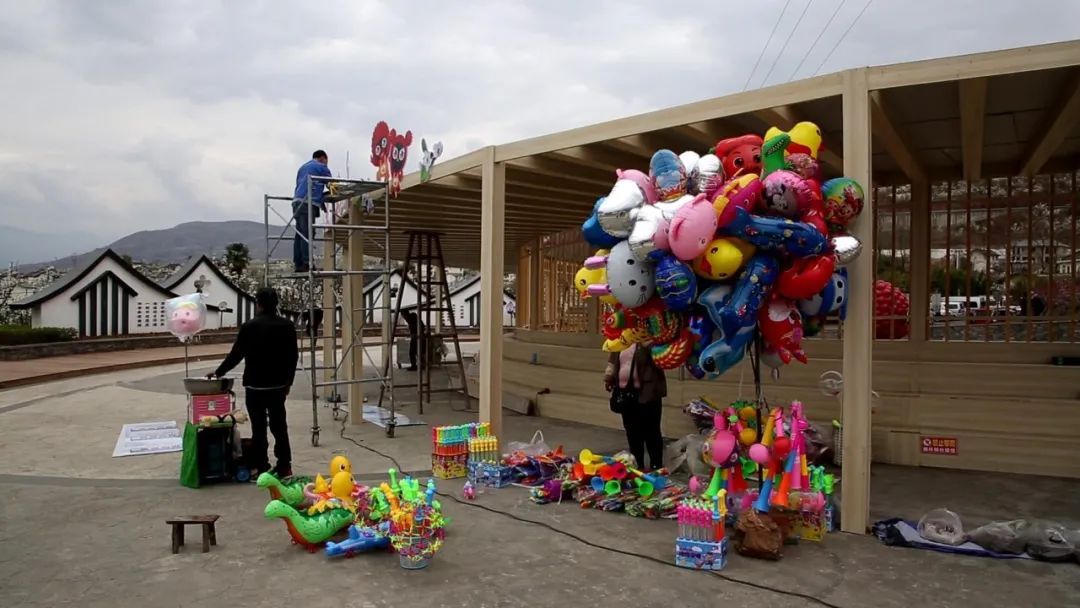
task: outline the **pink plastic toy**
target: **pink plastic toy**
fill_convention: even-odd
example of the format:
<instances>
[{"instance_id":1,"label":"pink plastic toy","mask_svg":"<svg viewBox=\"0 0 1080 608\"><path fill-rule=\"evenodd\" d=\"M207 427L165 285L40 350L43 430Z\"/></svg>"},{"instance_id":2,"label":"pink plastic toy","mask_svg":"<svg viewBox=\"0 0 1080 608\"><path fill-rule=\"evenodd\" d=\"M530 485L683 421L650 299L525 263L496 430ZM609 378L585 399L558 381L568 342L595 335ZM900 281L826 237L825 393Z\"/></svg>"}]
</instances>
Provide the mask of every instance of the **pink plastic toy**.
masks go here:
<instances>
[{"instance_id":1,"label":"pink plastic toy","mask_svg":"<svg viewBox=\"0 0 1080 608\"><path fill-rule=\"evenodd\" d=\"M717 215L713 206L704 195L698 195L689 203L678 210L670 225L669 240L671 252L680 260L689 261L701 255L715 236L717 225Z\"/></svg>"}]
</instances>

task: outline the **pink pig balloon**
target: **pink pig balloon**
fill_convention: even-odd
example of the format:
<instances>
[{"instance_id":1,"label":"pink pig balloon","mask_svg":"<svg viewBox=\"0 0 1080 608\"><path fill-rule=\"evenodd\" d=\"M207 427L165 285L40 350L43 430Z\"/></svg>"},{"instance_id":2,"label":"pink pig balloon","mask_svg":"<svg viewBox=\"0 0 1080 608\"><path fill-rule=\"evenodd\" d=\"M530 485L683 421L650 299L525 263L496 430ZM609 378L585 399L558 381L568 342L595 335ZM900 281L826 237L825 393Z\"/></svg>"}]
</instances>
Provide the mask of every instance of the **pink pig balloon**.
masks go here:
<instances>
[{"instance_id":1,"label":"pink pig balloon","mask_svg":"<svg viewBox=\"0 0 1080 608\"><path fill-rule=\"evenodd\" d=\"M707 197L702 194L693 199L690 203L679 209L671 222L668 238L671 252L679 259L683 261L689 261L701 255L715 236L717 228L717 215L712 204L708 202Z\"/></svg>"}]
</instances>

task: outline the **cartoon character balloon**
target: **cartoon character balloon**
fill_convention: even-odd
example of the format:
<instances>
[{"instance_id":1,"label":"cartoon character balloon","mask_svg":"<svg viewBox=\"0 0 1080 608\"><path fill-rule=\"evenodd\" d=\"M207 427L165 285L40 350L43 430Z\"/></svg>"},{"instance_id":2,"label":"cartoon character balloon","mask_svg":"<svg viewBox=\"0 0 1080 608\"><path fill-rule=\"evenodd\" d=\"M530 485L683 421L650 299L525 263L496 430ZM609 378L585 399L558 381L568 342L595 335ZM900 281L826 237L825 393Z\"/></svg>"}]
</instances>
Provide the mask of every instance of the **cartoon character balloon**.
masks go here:
<instances>
[{"instance_id":1,"label":"cartoon character balloon","mask_svg":"<svg viewBox=\"0 0 1080 608\"><path fill-rule=\"evenodd\" d=\"M165 309L167 321L167 330L182 341L186 341L204 328L207 320L207 310L204 301L204 295L200 293L195 293L170 299L165 302Z\"/></svg>"},{"instance_id":2,"label":"cartoon character balloon","mask_svg":"<svg viewBox=\"0 0 1080 608\"><path fill-rule=\"evenodd\" d=\"M658 200L665 201L679 198L685 194L688 177L684 166L680 158L673 152L669 150L660 150L655 153L650 161L650 169L649 173L654 185Z\"/></svg>"},{"instance_id":3,"label":"cartoon character balloon","mask_svg":"<svg viewBox=\"0 0 1080 608\"><path fill-rule=\"evenodd\" d=\"M816 255L824 252L826 245L825 236L811 225L803 222L797 222L784 218L754 216L742 209L735 209L734 217L729 224L723 225L721 217L721 232L738 237L762 250L779 252L797 257Z\"/></svg>"},{"instance_id":4,"label":"cartoon character balloon","mask_svg":"<svg viewBox=\"0 0 1080 608\"><path fill-rule=\"evenodd\" d=\"M752 330L756 322L756 316L778 274L779 264L775 257L768 252L759 252L752 257L736 283L732 292L718 314L721 328L727 336L734 336L748 329Z\"/></svg>"},{"instance_id":5,"label":"cartoon character balloon","mask_svg":"<svg viewBox=\"0 0 1080 608\"><path fill-rule=\"evenodd\" d=\"M388 161L390 146L390 129L388 125L385 121L379 121L373 130L371 146L371 156L370 161L372 165L376 167L376 181L389 181L390 175L390 169Z\"/></svg>"},{"instance_id":6,"label":"cartoon character balloon","mask_svg":"<svg viewBox=\"0 0 1080 608\"><path fill-rule=\"evenodd\" d=\"M704 253L706 249L715 236L717 225L717 215L712 204L707 201L705 195L700 195L679 209L670 224L668 239L671 251L679 260L690 261Z\"/></svg>"},{"instance_id":7,"label":"cartoon character balloon","mask_svg":"<svg viewBox=\"0 0 1080 608\"><path fill-rule=\"evenodd\" d=\"M844 177L827 180L821 187L824 199L824 209L825 219L829 224L837 226L846 226L862 211L864 200L864 193L860 184L853 179Z\"/></svg>"},{"instance_id":8,"label":"cartoon character balloon","mask_svg":"<svg viewBox=\"0 0 1080 608\"><path fill-rule=\"evenodd\" d=\"M793 302L777 294L772 294L769 298L767 305L760 310L758 317L759 328L766 345L778 355L785 364L790 362L794 358L806 364L807 358L801 347L803 335L801 315Z\"/></svg>"},{"instance_id":9,"label":"cartoon character balloon","mask_svg":"<svg viewBox=\"0 0 1080 608\"><path fill-rule=\"evenodd\" d=\"M819 293L829 283L834 271L836 257L832 254L828 253L821 255L792 260L790 266L781 272L776 284L777 292L787 298L797 300L808 299Z\"/></svg>"},{"instance_id":10,"label":"cartoon character balloon","mask_svg":"<svg viewBox=\"0 0 1080 608\"><path fill-rule=\"evenodd\" d=\"M683 311L689 308L697 295L697 277L688 265L680 261L670 254L665 254L656 262L655 271L655 284L657 293L667 307L674 311Z\"/></svg>"},{"instance_id":11,"label":"cartoon character balloon","mask_svg":"<svg viewBox=\"0 0 1080 608\"><path fill-rule=\"evenodd\" d=\"M600 197L595 204L593 212L582 224L582 230L583 236L587 242L594 246L606 249L609 249L620 241L619 237L613 236L606 232L602 227L600 223L597 211L604 201L606 197Z\"/></svg>"},{"instance_id":12,"label":"cartoon character balloon","mask_svg":"<svg viewBox=\"0 0 1080 608\"><path fill-rule=\"evenodd\" d=\"M762 168L761 149L763 142L762 138L757 135L748 134L742 136L725 139L720 141L715 145L714 152L721 160L724 175L727 181L749 173L760 174Z\"/></svg>"},{"instance_id":13,"label":"cartoon character balloon","mask_svg":"<svg viewBox=\"0 0 1080 608\"><path fill-rule=\"evenodd\" d=\"M599 202L596 208L596 212L600 225L604 231L613 236L623 238L627 237L632 229L637 216L637 210L645 204L646 200L645 194L634 181L626 179L619 179L615 183L610 193Z\"/></svg>"},{"instance_id":14,"label":"cartoon character balloon","mask_svg":"<svg viewBox=\"0 0 1080 608\"><path fill-rule=\"evenodd\" d=\"M726 280L735 277L744 263L754 252L754 247L737 238L731 237L720 237L710 242L705 251L691 262L693 269L700 277L712 280Z\"/></svg>"},{"instance_id":15,"label":"cartoon character balloon","mask_svg":"<svg viewBox=\"0 0 1080 608\"><path fill-rule=\"evenodd\" d=\"M608 255L600 260L589 259L585 266L597 268L600 264L605 264L607 286L589 286L589 294L601 296L611 294L626 308L635 308L644 304L653 296L655 291L654 270L652 262L639 260L633 255L627 242L621 241L613 247Z\"/></svg>"},{"instance_id":16,"label":"cartoon character balloon","mask_svg":"<svg viewBox=\"0 0 1080 608\"><path fill-rule=\"evenodd\" d=\"M846 319L847 285L847 274L846 269L842 268L832 274L830 280L820 292L809 298L802 299L798 302L799 312L808 317L822 317L829 314L838 313L840 320Z\"/></svg>"},{"instance_id":17,"label":"cartoon character balloon","mask_svg":"<svg viewBox=\"0 0 1080 608\"><path fill-rule=\"evenodd\" d=\"M408 156L408 148L412 142L412 132L407 130L404 134L398 133L395 129L391 129L390 134L390 147L388 160L390 171L390 192L392 196L396 197L400 191Z\"/></svg>"},{"instance_id":18,"label":"cartoon character balloon","mask_svg":"<svg viewBox=\"0 0 1080 608\"><path fill-rule=\"evenodd\" d=\"M695 167L689 178L693 188L692 194L703 194L711 200L716 192L721 186L723 182L722 166L719 158L714 154L706 154L699 158Z\"/></svg>"}]
</instances>

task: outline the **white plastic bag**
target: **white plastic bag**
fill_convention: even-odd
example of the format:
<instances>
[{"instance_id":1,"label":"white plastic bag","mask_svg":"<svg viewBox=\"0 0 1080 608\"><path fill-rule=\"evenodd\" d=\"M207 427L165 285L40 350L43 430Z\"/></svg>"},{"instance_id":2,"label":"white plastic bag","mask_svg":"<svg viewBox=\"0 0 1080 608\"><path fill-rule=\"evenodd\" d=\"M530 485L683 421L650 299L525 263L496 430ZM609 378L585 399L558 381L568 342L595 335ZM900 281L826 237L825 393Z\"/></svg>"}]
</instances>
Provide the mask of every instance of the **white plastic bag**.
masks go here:
<instances>
[{"instance_id":1,"label":"white plastic bag","mask_svg":"<svg viewBox=\"0 0 1080 608\"><path fill-rule=\"evenodd\" d=\"M921 518L918 524L918 532L921 537L932 542L955 546L964 543L966 538L959 515L945 508L938 508L930 511Z\"/></svg>"},{"instance_id":2,"label":"white plastic bag","mask_svg":"<svg viewBox=\"0 0 1080 608\"><path fill-rule=\"evenodd\" d=\"M169 332L182 341L186 341L206 327L207 318L207 309L204 301L205 297L202 293L194 293L170 299L165 302L166 316L166 326Z\"/></svg>"},{"instance_id":3,"label":"white plastic bag","mask_svg":"<svg viewBox=\"0 0 1080 608\"><path fill-rule=\"evenodd\" d=\"M668 470L673 473L685 465L690 475L694 475L708 479L712 474L712 467L702 459L701 454L704 438L698 434L690 434L670 444L666 449L665 462L669 463Z\"/></svg>"},{"instance_id":4,"label":"white plastic bag","mask_svg":"<svg viewBox=\"0 0 1080 608\"><path fill-rule=\"evenodd\" d=\"M551 448L546 443L542 431L538 429L534 434L530 442L511 442L507 444L507 454L521 453L528 457L537 457L551 452Z\"/></svg>"}]
</instances>

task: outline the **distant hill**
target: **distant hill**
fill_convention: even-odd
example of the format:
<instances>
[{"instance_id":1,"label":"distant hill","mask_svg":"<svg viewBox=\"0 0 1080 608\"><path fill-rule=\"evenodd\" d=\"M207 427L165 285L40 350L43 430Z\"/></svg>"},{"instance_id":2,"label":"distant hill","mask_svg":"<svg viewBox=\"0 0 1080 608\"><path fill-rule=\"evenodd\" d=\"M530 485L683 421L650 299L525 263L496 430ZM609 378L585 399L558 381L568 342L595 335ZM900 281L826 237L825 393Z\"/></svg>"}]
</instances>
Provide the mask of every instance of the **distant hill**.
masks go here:
<instances>
[{"instance_id":1,"label":"distant hill","mask_svg":"<svg viewBox=\"0 0 1080 608\"><path fill-rule=\"evenodd\" d=\"M19 270L26 272L51 265L61 270L70 268L87 258L97 257L106 247L138 261L168 263L180 263L192 256L206 254L211 256L221 254L227 245L238 242L248 245L253 261L265 257L265 228L263 223L248 221L223 221L219 222L190 222L181 224L168 229L140 231L121 238L103 247L99 247L82 253L51 260L39 258L40 262L20 265ZM273 251L273 259L291 259L292 242L282 240ZM271 226L271 236L280 235L284 228ZM33 259L28 255L18 255L20 260Z\"/></svg>"},{"instance_id":2,"label":"distant hill","mask_svg":"<svg viewBox=\"0 0 1080 608\"><path fill-rule=\"evenodd\" d=\"M0 264L5 270L9 264L14 263L18 265L37 261L48 260L81 252L101 244L101 237L82 232L47 233L0 224Z\"/></svg>"}]
</instances>

